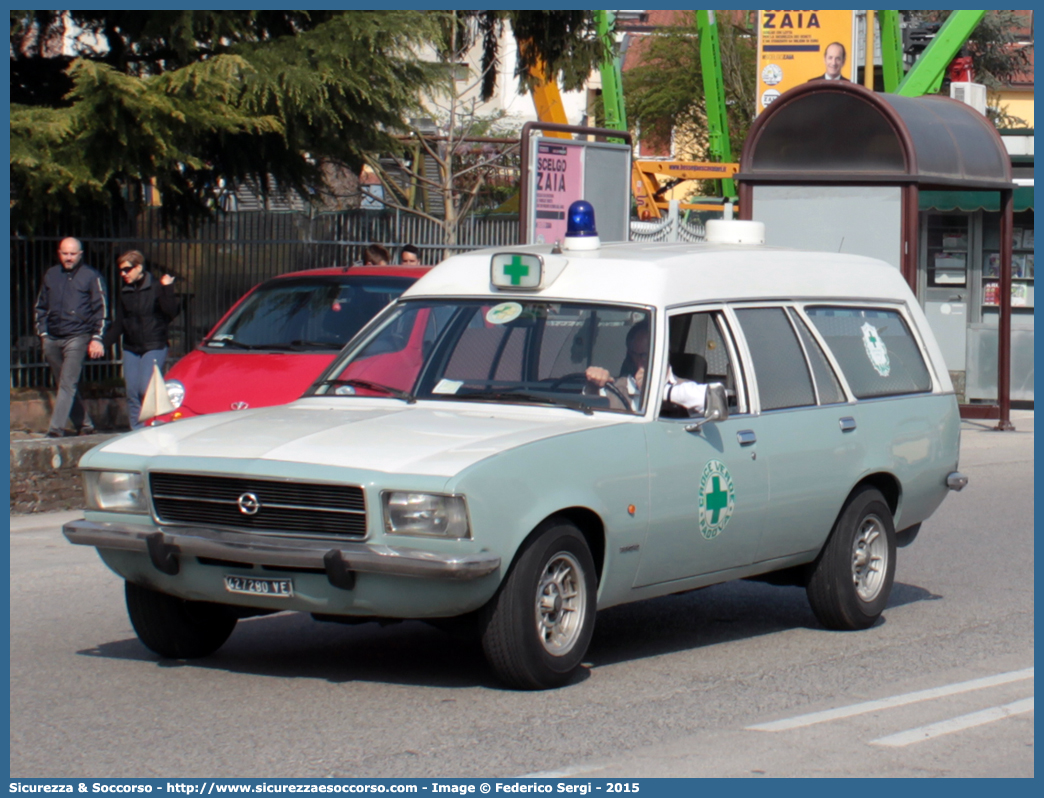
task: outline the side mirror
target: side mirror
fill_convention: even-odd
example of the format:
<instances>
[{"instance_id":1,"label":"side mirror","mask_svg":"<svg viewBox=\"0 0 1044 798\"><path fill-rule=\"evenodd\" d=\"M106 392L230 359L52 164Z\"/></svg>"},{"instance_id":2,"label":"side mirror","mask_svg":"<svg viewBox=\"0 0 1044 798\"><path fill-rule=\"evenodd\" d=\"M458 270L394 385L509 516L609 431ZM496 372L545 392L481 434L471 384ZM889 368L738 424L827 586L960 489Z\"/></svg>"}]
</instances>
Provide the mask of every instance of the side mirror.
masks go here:
<instances>
[{"instance_id":1,"label":"side mirror","mask_svg":"<svg viewBox=\"0 0 1044 798\"><path fill-rule=\"evenodd\" d=\"M728 419L729 415L727 395L725 386L720 383L709 383L707 389L704 417L685 427L687 432L699 432L703 425L711 421L723 421Z\"/></svg>"}]
</instances>

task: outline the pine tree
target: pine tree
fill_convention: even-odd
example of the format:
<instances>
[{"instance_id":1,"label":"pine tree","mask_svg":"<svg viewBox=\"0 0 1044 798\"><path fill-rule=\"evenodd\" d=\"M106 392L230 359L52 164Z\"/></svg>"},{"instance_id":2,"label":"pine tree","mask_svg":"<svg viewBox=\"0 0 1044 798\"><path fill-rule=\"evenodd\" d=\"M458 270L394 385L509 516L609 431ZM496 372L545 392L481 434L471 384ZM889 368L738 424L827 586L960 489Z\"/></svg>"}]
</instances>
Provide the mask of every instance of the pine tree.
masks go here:
<instances>
[{"instance_id":1,"label":"pine tree","mask_svg":"<svg viewBox=\"0 0 1044 798\"><path fill-rule=\"evenodd\" d=\"M525 92L532 88L536 81L556 81L564 92L581 89L593 71L611 54L606 49L606 42L599 37L593 11L580 10L488 11L453 11L457 19L444 22L443 43L447 42L446 33L452 30L452 49L465 51L475 42L482 41L482 100L489 100L494 94L500 57L499 47L500 35L508 25L518 45L514 72L520 91Z\"/></svg>"},{"instance_id":2,"label":"pine tree","mask_svg":"<svg viewBox=\"0 0 1044 798\"><path fill-rule=\"evenodd\" d=\"M440 70L418 59L415 52L434 35L437 16L413 11L294 12L266 11L209 11L11 12L12 103L11 108L11 169L14 216L27 221L52 211L139 195L149 183L159 189L166 209L182 220L210 212L221 188L247 179L267 190L274 184L305 195L322 184L326 163L359 169L367 153L390 147L416 107L420 91L440 81Z\"/></svg>"}]
</instances>

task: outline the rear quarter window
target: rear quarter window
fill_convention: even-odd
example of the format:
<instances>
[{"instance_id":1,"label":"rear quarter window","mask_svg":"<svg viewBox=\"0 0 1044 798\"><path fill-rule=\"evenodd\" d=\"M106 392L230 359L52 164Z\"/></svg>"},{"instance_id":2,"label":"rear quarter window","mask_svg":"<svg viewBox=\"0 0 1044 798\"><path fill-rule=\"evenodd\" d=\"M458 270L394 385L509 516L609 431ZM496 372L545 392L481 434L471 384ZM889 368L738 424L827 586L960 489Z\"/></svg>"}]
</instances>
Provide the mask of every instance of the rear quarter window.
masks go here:
<instances>
[{"instance_id":1,"label":"rear quarter window","mask_svg":"<svg viewBox=\"0 0 1044 798\"><path fill-rule=\"evenodd\" d=\"M861 399L928 392L932 386L930 375L916 341L900 314L896 311L876 308L814 306L805 308L805 312L832 352L854 395Z\"/></svg>"},{"instance_id":2,"label":"rear quarter window","mask_svg":"<svg viewBox=\"0 0 1044 798\"><path fill-rule=\"evenodd\" d=\"M812 382L805 357L793 329L782 308L761 308L739 309L735 312L749 347L762 410L771 410L816 405L816 400Z\"/></svg>"}]
</instances>

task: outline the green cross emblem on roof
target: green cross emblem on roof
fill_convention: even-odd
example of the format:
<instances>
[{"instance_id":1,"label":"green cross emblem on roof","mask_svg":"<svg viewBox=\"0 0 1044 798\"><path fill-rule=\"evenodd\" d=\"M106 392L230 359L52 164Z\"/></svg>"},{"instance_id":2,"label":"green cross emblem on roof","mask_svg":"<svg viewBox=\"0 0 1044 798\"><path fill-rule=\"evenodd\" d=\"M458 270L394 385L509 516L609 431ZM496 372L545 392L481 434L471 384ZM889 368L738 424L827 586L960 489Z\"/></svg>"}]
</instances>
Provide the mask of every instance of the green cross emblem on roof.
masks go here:
<instances>
[{"instance_id":1,"label":"green cross emblem on roof","mask_svg":"<svg viewBox=\"0 0 1044 798\"><path fill-rule=\"evenodd\" d=\"M520 285L523 277L529 276L530 270L529 265L525 264L518 255L514 255L510 263L503 266L504 274L511 279L511 285L516 286Z\"/></svg>"}]
</instances>

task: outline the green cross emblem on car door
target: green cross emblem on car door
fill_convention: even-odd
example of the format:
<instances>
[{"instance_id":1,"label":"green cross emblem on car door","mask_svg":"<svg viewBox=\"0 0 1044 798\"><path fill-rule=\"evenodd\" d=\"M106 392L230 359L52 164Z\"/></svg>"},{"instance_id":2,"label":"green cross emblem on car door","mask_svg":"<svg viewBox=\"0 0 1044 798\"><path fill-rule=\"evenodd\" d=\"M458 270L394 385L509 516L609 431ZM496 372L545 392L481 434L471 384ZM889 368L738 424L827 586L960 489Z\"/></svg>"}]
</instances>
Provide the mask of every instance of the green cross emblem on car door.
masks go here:
<instances>
[{"instance_id":1,"label":"green cross emblem on car door","mask_svg":"<svg viewBox=\"0 0 1044 798\"><path fill-rule=\"evenodd\" d=\"M701 475L699 491L699 520L700 532L705 539L712 540L724 530L735 509L735 491L732 477L725 464L717 460L711 460L706 464Z\"/></svg>"},{"instance_id":2,"label":"green cross emblem on car door","mask_svg":"<svg viewBox=\"0 0 1044 798\"><path fill-rule=\"evenodd\" d=\"M713 486L706 496L706 504L707 508L712 514L710 522L713 525L718 524L720 512L728 508L728 492L721 488L719 476L713 476L711 481Z\"/></svg>"}]
</instances>

